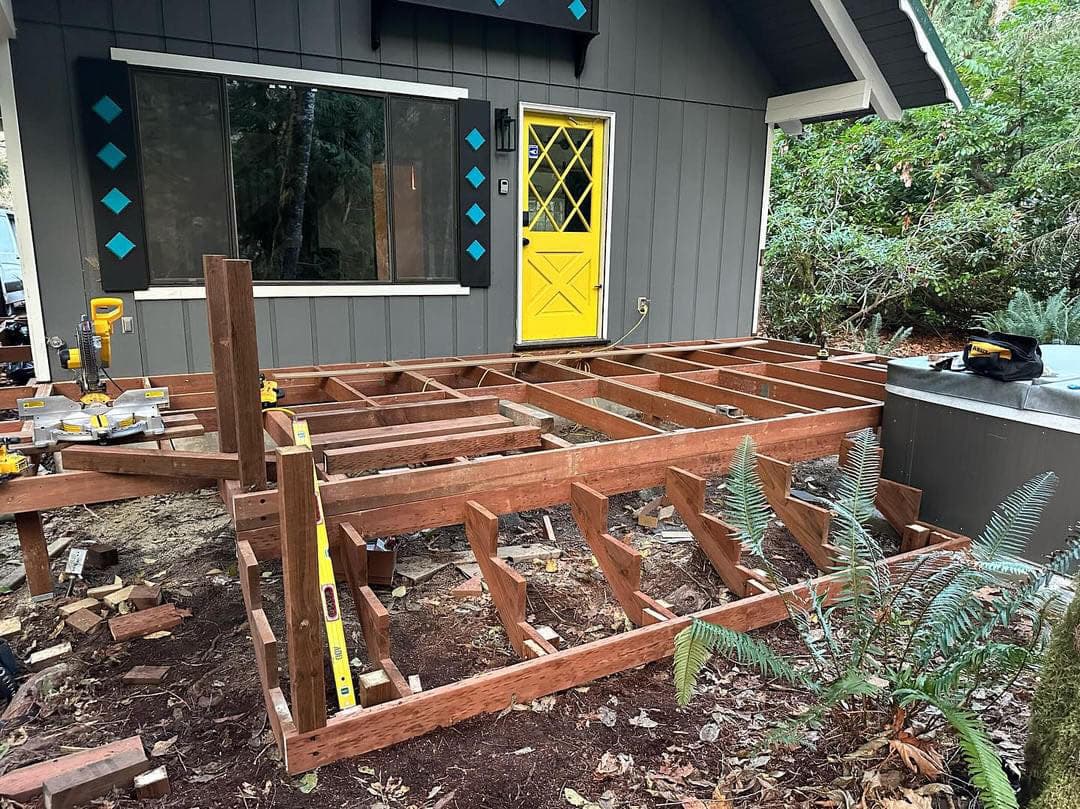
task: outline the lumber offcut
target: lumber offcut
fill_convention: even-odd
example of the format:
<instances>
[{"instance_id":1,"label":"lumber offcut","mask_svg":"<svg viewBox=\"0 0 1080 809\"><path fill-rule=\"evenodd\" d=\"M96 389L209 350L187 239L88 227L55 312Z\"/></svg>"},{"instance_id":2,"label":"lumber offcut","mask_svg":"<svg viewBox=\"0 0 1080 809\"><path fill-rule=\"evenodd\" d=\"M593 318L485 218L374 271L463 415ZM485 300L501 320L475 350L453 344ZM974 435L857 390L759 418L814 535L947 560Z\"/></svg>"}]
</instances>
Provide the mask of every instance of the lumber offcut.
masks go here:
<instances>
[{"instance_id":1,"label":"lumber offcut","mask_svg":"<svg viewBox=\"0 0 1080 809\"><path fill-rule=\"evenodd\" d=\"M179 609L173 604L163 605L115 617L109 620L109 627L114 640L123 641L161 631L171 630L180 624L183 618L191 616L188 611Z\"/></svg>"},{"instance_id":2,"label":"lumber offcut","mask_svg":"<svg viewBox=\"0 0 1080 809\"><path fill-rule=\"evenodd\" d=\"M137 747L116 751L101 759L87 762L64 772L51 776L44 781L42 788L45 809L70 809L107 794L115 787L123 788L133 783L134 777L148 769L150 765L140 741Z\"/></svg>"},{"instance_id":3,"label":"lumber offcut","mask_svg":"<svg viewBox=\"0 0 1080 809\"><path fill-rule=\"evenodd\" d=\"M19 802L29 801L41 792L46 780L67 773L94 762L99 762L119 754L132 754L141 753L145 756L140 736L133 736L103 746L63 756L52 758L42 762L17 769L0 777L0 796Z\"/></svg>"}]
</instances>

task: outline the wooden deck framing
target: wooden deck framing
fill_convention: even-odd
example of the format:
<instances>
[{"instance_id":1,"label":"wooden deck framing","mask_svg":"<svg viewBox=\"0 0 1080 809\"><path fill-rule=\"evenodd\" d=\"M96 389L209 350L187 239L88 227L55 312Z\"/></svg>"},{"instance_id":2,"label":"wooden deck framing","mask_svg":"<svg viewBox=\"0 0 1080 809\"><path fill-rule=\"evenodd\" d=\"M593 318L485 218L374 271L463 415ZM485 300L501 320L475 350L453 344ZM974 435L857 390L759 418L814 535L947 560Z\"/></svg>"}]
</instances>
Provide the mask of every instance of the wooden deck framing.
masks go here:
<instances>
[{"instance_id":1,"label":"wooden deck framing","mask_svg":"<svg viewBox=\"0 0 1080 809\"><path fill-rule=\"evenodd\" d=\"M62 450L65 472L41 478L21 478L0 486L0 511L16 512L32 596L52 593L39 512L70 505L217 486L235 522L239 573L267 712L291 774L378 748L457 721L669 656L674 635L690 621L642 590L640 553L608 532L608 495L661 485L695 540L738 601L698 614L702 619L747 630L783 619L787 609L763 572L743 563L735 533L705 506L706 477L723 473L744 436L753 436L769 502L816 565L827 571L835 551L828 543L829 511L790 495L790 462L837 453L851 432L880 425L885 376L881 357L845 351L823 361L809 345L753 338L692 341L588 350L358 363L262 370L285 390L284 409L260 412L250 264L208 255L204 260L213 369L211 373L118 379L119 387L169 386L173 421L181 430L219 432L219 451L184 452L159 441L159 448L82 446ZM522 663L416 694L392 661L389 614L367 582L367 542L380 537L447 525L463 525L509 641ZM567 503L616 600L637 629L567 650L553 629L531 626L526 617L526 579L498 556L498 515ZM328 717L311 492L311 468L317 473L337 573L353 597L374 677L360 678L360 706ZM918 491L882 480L878 506L902 535L907 554L964 546L966 539L918 522ZM280 686L277 641L262 608L260 562L282 558L290 690L288 699ZM293 447L290 419L307 419L312 448ZM838 581L828 575L815 580L819 592L833 592ZM25 434L26 425L7 421L0 429ZM51 390L71 395L71 383L57 383ZM787 596L798 599L806 591L795 586ZM266 434L278 449L266 452Z\"/></svg>"}]
</instances>

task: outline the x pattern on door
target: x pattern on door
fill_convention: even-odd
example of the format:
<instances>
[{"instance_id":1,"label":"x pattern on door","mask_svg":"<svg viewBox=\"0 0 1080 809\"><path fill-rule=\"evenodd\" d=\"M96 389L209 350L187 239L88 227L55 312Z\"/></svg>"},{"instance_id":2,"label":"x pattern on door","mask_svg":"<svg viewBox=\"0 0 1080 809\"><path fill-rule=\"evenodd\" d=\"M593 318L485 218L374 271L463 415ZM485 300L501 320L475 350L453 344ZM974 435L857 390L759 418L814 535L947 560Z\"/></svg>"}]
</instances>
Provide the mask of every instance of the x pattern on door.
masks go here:
<instances>
[{"instance_id":1,"label":"x pattern on door","mask_svg":"<svg viewBox=\"0 0 1080 809\"><path fill-rule=\"evenodd\" d=\"M564 116L526 114L526 128L530 154L525 170L526 245L523 252L523 313L522 336L526 341L588 338L599 336L601 259L600 236L604 122Z\"/></svg>"}]
</instances>

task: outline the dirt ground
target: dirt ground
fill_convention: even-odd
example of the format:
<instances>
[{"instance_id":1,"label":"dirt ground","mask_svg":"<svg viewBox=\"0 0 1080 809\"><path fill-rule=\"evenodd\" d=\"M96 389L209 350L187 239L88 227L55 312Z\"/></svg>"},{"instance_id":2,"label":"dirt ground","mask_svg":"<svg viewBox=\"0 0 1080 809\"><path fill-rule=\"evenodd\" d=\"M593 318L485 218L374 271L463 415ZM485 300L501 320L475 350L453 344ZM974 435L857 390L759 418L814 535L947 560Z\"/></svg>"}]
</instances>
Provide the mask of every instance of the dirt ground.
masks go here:
<instances>
[{"instance_id":1,"label":"dirt ground","mask_svg":"<svg viewBox=\"0 0 1080 809\"><path fill-rule=\"evenodd\" d=\"M383 751L323 767L316 774L293 779L285 774L265 716L236 570L233 533L216 493L205 491L57 511L46 518L46 536L113 542L121 553L118 567L86 573L89 586L122 580L160 582L165 600L190 610L193 615L166 637L113 643L104 623L87 636L63 624L55 604L31 605L24 590L0 597L0 617L21 616L23 629L9 641L20 657L66 639L75 648L59 685L25 717L0 729L0 771L139 733L157 762L167 765L174 792L165 799L141 802L122 794L101 802L102 807L330 807L386 809L555 809L563 807L714 809L853 805L866 792L920 789L940 806L974 806L959 782L927 786L895 766L880 764L886 753L878 749L855 754L841 727L826 727L813 740L817 750L756 750L768 733L804 706L806 695L720 659L708 666L700 693L686 710L675 704L669 660L438 731ZM423 584L405 583L405 595L378 590L392 614L392 655L404 675L418 674L427 689L515 661L488 596L463 603L448 594L465 577L451 565ZM542 514L552 517L560 559L516 566L529 580L530 622L553 626L570 646L629 629L566 508L503 517L501 544L547 543ZM684 528L675 518L652 530L639 527L632 513L660 490L625 494L611 499L610 533L627 537L644 555L643 590L685 613L725 602L730 596L695 545L662 534ZM1010 757L1019 758L1032 683L1023 680L1001 704L981 706ZM400 559L467 549L461 528L428 531L400 538ZM774 525L768 542L770 557L790 580L813 574L808 558L780 525ZM798 466L797 485L826 496L836 485L834 458ZM284 637L279 566L265 565L263 603L280 642ZM364 642L347 592L341 588L347 638L355 673L363 672ZM171 666L161 686L123 686L120 676L135 664ZM0 562L19 558L14 526L0 524ZM784 650L797 651L794 636L783 626L759 633ZM710 508L717 508L723 491L715 481L710 487Z\"/></svg>"}]
</instances>

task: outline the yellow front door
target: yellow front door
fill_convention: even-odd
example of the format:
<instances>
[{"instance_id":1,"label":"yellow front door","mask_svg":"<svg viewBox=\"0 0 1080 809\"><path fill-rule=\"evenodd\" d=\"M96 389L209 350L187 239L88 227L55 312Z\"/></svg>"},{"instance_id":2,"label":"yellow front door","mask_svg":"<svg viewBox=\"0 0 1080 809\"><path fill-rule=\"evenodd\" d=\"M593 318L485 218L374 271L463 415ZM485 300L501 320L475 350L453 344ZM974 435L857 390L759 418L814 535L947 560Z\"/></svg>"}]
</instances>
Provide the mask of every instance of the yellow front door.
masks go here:
<instances>
[{"instance_id":1,"label":"yellow front door","mask_svg":"<svg viewBox=\"0 0 1080 809\"><path fill-rule=\"evenodd\" d=\"M525 116L526 150L522 181L523 195L522 302L522 341L527 342L596 338L601 335L603 202L604 198L605 120L568 115L527 112Z\"/></svg>"}]
</instances>

